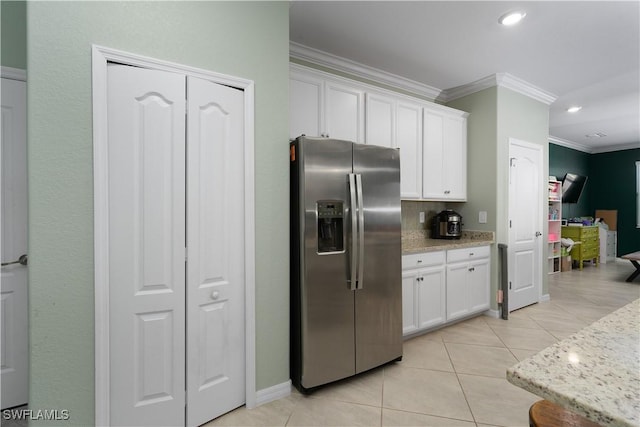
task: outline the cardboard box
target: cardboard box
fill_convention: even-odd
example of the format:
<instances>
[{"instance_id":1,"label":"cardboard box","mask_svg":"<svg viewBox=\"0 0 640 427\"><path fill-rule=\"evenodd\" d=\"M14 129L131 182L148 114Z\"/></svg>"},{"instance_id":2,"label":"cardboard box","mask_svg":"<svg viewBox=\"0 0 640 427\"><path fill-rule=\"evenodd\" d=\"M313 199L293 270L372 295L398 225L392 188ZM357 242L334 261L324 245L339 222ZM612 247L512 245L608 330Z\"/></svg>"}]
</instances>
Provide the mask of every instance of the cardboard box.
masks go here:
<instances>
[{"instance_id":1,"label":"cardboard box","mask_svg":"<svg viewBox=\"0 0 640 427\"><path fill-rule=\"evenodd\" d=\"M603 222L607 224L610 231L617 231L617 210L596 210L595 215L596 218L602 218Z\"/></svg>"},{"instance_id":2,"label":"cardboard box","mask_svg":"<svg viewBox=\"0 0 640 427\"><path fill-rule=\"evenodd\" d=\"M570 271L572 270L572 263L571 256L562 256L561 259L561 272Z\"/></svg>"}]
</instances>

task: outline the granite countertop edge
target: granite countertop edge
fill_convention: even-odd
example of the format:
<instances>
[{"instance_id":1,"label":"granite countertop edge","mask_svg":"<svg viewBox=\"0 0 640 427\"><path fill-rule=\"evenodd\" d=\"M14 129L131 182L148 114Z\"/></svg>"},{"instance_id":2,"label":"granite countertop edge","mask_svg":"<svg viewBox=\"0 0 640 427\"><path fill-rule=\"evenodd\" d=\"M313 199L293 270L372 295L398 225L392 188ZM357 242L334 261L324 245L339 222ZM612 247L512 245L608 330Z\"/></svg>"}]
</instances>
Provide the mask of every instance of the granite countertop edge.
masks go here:
<instances>
[{"instance_id":1,"label":"granite countertop edge","mask_svg":"<svg viewBox=\"0 0 640 427\"><path fill-rule=\"evenodd\" d=\"M640 423L640 388L637 381L640 356L640 333L637 326L640 303L639 299L606 316L567 338L555 344L507 369L506 376L510 383L579 414L603 426L614 426L637 427ZM615 387L607 387L611 382ZM616 359L610 361L614 354Z\"/></svg>"},{"instance_id":2,"label":"granite countertop edge","mask_svg":"<svg viewBox=\"0 0 640 427\"><path fill-rule=\"evenodd\" d=\"M412 232L404 233L402 237L402 254L404 255L454 249L482 246L489 245L495 243L495 232L463 231L462 235L460 239L434 239L428 238L427 233L422 231L414 231Z\"/></svg>"}]
</instances>

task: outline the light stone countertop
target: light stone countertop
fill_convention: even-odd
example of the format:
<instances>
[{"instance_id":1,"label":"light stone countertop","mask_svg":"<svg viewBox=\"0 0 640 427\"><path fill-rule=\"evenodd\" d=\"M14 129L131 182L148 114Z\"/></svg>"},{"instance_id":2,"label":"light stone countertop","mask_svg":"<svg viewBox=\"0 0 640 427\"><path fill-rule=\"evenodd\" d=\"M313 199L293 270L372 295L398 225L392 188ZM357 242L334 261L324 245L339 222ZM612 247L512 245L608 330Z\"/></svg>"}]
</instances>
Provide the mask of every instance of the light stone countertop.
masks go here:
<instances>
[{"instance_id":1,"label":"light stone countertop","mask_svg":"<svg viewBox=\"0 0 640 427\"><path fill-rule=\"evenodd\" d=\"M640 426L640 299L631 303L597 321L573 335L520 362L507 370L507 380L513 384L583 416L603 426Z\"/></svg>"},{"instance_id":2,"label":"light stone countertop","mask_svg":"<svg viewBox=\"0 0 640 427\"><path fill-rule=\"evenodd\" d=\"M463 231L460 239L432 239L427 237L427 232L419 230L402 233L402 255L437 251L489 245L495 243L494 232L467 231Z\"/></svg>"}]
</instances>

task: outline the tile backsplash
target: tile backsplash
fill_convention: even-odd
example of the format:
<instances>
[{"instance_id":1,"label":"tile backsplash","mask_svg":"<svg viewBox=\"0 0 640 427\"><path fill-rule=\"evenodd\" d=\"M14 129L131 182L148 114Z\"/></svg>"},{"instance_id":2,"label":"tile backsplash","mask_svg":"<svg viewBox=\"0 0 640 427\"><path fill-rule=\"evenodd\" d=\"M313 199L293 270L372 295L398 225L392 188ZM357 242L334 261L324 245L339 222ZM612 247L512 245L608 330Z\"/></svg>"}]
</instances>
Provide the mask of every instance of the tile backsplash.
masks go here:
<instances>
[{"instance_id":1,"label":"tile backsplash","mask_svg":"<svg viewBox=\"0 0 640 427\"><path fill-rule=\"evenodd\" d=\"M402 231L429 230L429 225L432 218L446 207L445 202L408 201L404 200L401 202L402 222ZM419 221L419 212L425 212L425 223L421 224Z\"/></svg>"}]
</instances>

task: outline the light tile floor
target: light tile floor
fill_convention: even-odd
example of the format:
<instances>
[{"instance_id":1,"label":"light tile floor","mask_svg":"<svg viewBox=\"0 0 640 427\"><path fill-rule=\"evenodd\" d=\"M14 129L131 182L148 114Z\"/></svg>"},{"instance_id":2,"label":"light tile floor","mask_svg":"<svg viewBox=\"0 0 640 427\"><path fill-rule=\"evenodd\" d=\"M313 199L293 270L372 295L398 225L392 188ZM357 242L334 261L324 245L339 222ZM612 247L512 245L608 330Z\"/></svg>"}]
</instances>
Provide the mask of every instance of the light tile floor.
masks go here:
<instances>
[{"instance_id":1,"label":"light tile floor","mask_svg":"<svg viewBox=\"0 0 640 427\"><path fill-rule=\"evenodd\" d=\"M633 270L631 263L616 262L594 266L586 263L583 271L575 270L549 276L550 300L512 312L507 321L485 316L478 317L405 341L403 361L324 387L306 397L294 390L290 396L250 410L242 407L205 425L209 426L507 426L528 426L528 408L540 398L508 383L505 377L506 368L570 335L616 309L640 297L640 282L628 283L624 281Z\"/></svg>"}]
</instances>

